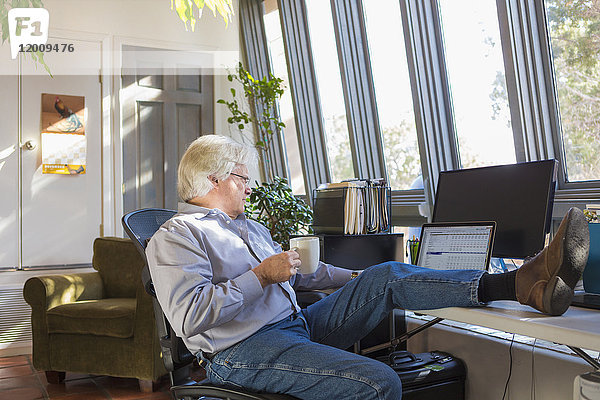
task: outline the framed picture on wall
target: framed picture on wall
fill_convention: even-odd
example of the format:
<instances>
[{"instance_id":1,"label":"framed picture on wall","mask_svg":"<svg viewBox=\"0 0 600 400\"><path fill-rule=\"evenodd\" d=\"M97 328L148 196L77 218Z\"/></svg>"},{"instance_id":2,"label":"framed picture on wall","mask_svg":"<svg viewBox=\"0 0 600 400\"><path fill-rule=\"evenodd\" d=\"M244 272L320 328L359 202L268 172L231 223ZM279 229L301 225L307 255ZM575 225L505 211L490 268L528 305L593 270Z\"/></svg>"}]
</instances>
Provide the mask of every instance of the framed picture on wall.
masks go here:
<instances>
[{"instance_id":1,"label":"framed picture on wall","mask_svg":"<svg viewBox=\"0 0 600 400\"><path fill-rule=\"evenodd\" d=\"M42 153L42 174L66 174L73 175L84 174L86 170L86 149L87 143L85 133L86 112L85 107L85 97L60 94L52 94L42 93L41 119L42 123L41 141Z\"/></svg>"}]
</instances>

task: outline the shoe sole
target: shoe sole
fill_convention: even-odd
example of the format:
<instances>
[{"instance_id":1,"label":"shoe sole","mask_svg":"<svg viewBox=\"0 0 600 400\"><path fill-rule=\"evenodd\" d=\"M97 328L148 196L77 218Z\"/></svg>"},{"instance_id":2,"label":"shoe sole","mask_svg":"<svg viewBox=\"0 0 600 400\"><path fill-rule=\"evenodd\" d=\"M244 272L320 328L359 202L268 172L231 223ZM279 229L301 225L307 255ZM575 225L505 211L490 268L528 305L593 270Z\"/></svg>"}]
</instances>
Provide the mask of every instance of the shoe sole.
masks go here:
<instances>
[{"instance_id":1,"label":"shoe sole","mask_svg":"<svg viewBox=\"0 0 600 400\"><path fill-rule=\"evenodd\" d=\"M567 310L571 303L574 293L574 288L579 280L580 280L586 265L589 251L589 234L588 223L582 211L576 208L572 208L568 214L567 224L562 245L562 261L561 265L554 276L552 276L548 282L542 299L545 310L551 315L561 315Z\"/></svg>"}]
</instances>

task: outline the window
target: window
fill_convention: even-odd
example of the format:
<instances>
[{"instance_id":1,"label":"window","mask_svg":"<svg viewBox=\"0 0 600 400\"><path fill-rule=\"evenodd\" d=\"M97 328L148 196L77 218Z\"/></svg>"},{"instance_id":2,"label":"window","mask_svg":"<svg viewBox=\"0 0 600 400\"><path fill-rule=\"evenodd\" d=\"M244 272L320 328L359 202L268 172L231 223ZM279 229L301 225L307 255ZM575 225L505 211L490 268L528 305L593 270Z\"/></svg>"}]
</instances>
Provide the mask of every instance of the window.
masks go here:
<instances>
[{"instance_id":1,"label":"window","mask_svg":"<svg viewBox=\"0 0 600 400\"><path fill-rule=\"evenodd\" d=\"M284 137L290 173L290 185L295 195L306 195L304 180L296 129L292 99L290 92L290 86L288 76L286 59L280 21L279 12L276 0L269 0L264 2L264 23L272 67L273 75L284 80L285 91L279 102L279 109L281 120L287 125L284 129Z\"/></svg>"},{"instance_id":2,"label":"window","mask_svg":"<svg viewBox=\"0 0 600 400\"><path fill-rule=\"evenodd\" d=\"M461 163L463 168L500 164L514 163L516 159L514 141L512 133L496 5L495 0L439 0L446 57Z\"/></svg>"},{"instance_id":3,"label":"window","mask_svg":"<svg viewBox=\"0 0 600 400\"><path fill-rule=\"evenodd\" d=\"M328 156L333 181L338 181L355 177L350 146L349 135L338 57L330 5L329 1L317 0L306 0L306 6L313 54L321 105L324 119Z\"/></svg>"},{"instance_id":4,"label":"window","mask_svg":"<svg viewBox=\"0 0 600 400\"><path fill-rule=\"evenodd\" d=\"M379 118L383 141L388 176L392 189L402 190L413 188L421 173L421 168L408 68L404 46L404 40L399 2L395 0L364 0L363 4L365 15L366 26Z\"/></svg>"},{"instance_id":5,"label":"window","mask_svg":"<svg viewBox=\"0 0 600 400\"><path fill-rule=\"evenodd\" d=\"M362 7L349 8L346 1L290 0L278 13L275 0L265 0L265 20L275 73L286 77L278 17L282 18L286 33L294 45L291 69L294 74L293 86L307 89L294 99L300 121L323 118L324 127L307 124L297 128L303 145L316 143L300 161L293 161L294 144L285 137L292 172L299 171L301 162L311 189L326 180L335 181L352 178L362 165L353 165L353 161L373 155L383 145L386 172L393 190L393 224L414 226L423 221L435 197L435 184L439 171L459 167L468 168L558 157L562 165L555 217L562 217L563 210L597 195L600 175L600 153L597 148L600 137L600 110L600 60L596 56L600 43L600 14L594 2L567 2L563 0L546 0L532 3L522 0L511 2L488 0L426 0L415 2L388 0L361 0ZM376 102L377 116L383 141L366 129L358 133L356 143L350 141L346 111L367 109ZM363 89L360 79L372 72L374 90L363 90L346 105L340 70L349 78L348 89ZM332 3L335 8L339 32L335 31L332 16ZM343 44L343 56L340 60L336 39ZM369 44L369 57L363 57L364 43ZM310 82L302 82L302 76L311 76L316 75ZM293 125L290 108L286 123ZM585 199L581 191L561 190L585 188ZM364 10L364 25L357 10ZM329 162L329 171L325 171L325 157ZM285 111L285 98L282 102L282 115ZM303 58L310 50L313 57ZM424 189L415 189L421 181Z\"/></svg>"},{"instance_id":6,"label":"window","mask_svg":"<svg viewBox=\"0 0 600 400\"><path fill-rule=\"evenodd\" d=\"M597 54L600 47L600 9L597 2L585 1L570 2L562 0L545 0L559 108L564 152L566 159L567 181L574 182L600 179L600 148L598 144L600 140L600 59Z\"/></svg>"}]
</instances>

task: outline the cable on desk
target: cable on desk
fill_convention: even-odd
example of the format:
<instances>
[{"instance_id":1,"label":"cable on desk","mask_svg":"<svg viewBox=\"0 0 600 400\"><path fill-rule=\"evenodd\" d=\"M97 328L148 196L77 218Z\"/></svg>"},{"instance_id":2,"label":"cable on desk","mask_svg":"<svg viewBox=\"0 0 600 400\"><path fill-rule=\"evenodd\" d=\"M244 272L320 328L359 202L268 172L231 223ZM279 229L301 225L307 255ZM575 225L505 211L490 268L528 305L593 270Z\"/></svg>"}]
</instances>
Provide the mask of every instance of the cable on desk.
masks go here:
<instances>
[{"instance_id":1,"label":"cable on desk","mask_svg":"<svg viewBox=\"0 0 600 400\"><path fill-rule=\"evenodd\" d=\"M532 359L531 363L532 367L531 374L532 385L531 388L531 392L530 399L535 400L535 350L536 346L537 338L534 338L534 340L532 348Z\"/></svg>"},{"instance_id":2,"label":"cable on desk","mask_svg":"<svg viewBox=\"0 0 600 400\"><path fill-rule=\"evenodd\" d=\"M512 373L512 363L513 365L512 349L514 341L515 335L513 332L509 350L509 370L508 375L505 386L504 391L502 398L502 400L504 400L507 393L507 391L509 383Z\"/></svg>"}]
</instances>

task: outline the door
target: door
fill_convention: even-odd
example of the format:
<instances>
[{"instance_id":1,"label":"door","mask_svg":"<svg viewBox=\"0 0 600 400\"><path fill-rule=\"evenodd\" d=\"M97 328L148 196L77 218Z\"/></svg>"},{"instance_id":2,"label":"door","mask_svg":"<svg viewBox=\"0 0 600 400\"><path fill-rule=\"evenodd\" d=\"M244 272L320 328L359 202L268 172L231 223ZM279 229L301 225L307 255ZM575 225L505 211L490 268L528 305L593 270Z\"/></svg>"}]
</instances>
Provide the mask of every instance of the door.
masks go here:
<instances>
[{"instance_id":1,"label":"door","mask_svg":"<svg viewBox=\"0 0 600 400\"><path fill-rule=\"evenodd\" d=\"M44 57L54 76L50 77L42 68L29 60L23 63L22 92L22 142L33 140L38 144L33 150L22 149L22 266L36 266L86 264L91 263L93 240L100 235L100 226L102 222L102 182L101 145L102 129L101 84L100 79L102 50L101 42L70 39L49 39L48 43L69 43L73 45L74 52L46 53ZM42 173L41 117L42 93L84 97L85 112L86 166L84 174L64 175Z\"/></svg>"},{"instance_id":2,"label":"door","mask_svg":"<svg viewBox=\"0 0 600 400\"><path fill-rule=\"evenodd\" d=\"M202 75L200 63L194 64L194 60L199 58L192 53L134 46L123 46L123 63L121 96L122 112L123 168L123 212L146 207L155 207L176 209L178 200L176 189L177 167L183 153L191 141L203 134L213 133L213 108L214 100L212 75Z\"/></svg>"}]
</instances>

